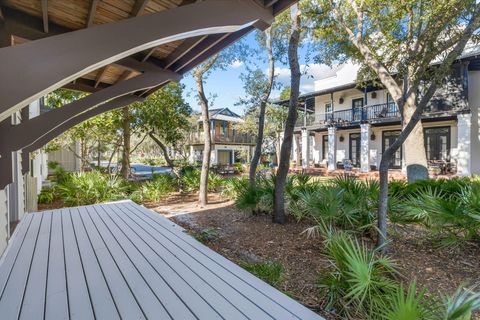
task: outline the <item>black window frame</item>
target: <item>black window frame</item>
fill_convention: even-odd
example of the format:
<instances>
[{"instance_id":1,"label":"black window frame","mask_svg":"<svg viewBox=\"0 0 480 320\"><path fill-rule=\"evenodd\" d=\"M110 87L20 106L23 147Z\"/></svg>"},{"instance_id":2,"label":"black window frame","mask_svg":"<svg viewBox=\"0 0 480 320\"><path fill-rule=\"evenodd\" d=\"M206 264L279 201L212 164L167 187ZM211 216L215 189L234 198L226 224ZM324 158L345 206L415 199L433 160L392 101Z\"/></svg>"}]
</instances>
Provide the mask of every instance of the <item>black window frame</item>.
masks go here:
<instances>
[{"instance_id":1,"label":"black window frame","mask_svg":"<svg viewBox=\"0 0 480 320\"><path fill-rule=\"evenodd\" d=\"M398 134L398 136L401 132L401 130L399 129L397 130L388 130L382 131L382 156L386 149L385 146L385 138L386 134L390 133L394 133L397 132ZM394 165L393 160L392 158L392 162L389 164L389 168L394 169L401 169L403 164L403 148L401 147L399 148L400 152L400 165Z\"/></svg>"},{"instance_id":2,"label":"black window frame","mask_svg":"<svg viewBox=\"0 0 480 320\"><path fill-rule=\"evenodd\" d=\"M349 158L352 163L353 166L356 167L360 167L361 163L361 133L350 133L349 136ZM358 141L357 149L356 152L357 156L354 162L352 155L352 138L353 134L359 136L354 139Z\"/></svg>"},{"instance_id":3,"label":"black window frame","mask_svg":"<svg viewBox=\"0 0 480 320\"><path fill-rule=\"evenodd\" d=\"M423 129L424 139L424 144L426 155L427 161L439 161L443 160L447 161L450 159L451 153L451 126L443 126L439 127L433 127L425 128ZM446 129L447 130L446 135L447 139L446 144L447 142L446 150L447 152L446 159L434 159L434 157L429 156L427 143L428 141L427 137L432 136L437 138L435 142L434 149L434 153L439 153L441 149L438 144L439 140L438 137L439 137L446 134L444 133L428 133L428 131L433 130L444 130Z\"/></svg>"}]
</instances>

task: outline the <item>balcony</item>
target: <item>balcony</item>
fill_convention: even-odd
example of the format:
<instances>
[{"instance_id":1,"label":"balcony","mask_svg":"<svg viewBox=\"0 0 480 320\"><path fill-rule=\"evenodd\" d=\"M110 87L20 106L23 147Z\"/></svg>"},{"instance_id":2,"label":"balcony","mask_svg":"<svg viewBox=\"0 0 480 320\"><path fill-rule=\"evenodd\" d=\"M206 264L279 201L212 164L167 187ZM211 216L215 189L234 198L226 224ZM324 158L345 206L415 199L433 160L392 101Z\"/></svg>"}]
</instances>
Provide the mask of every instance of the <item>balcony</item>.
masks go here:
<instances>
[{"instance_id":1,"label":"balcony","mask_svg":"<svg viewBox=\"0 0 480 320\"><path fill-rule=\"evenodd\" d=\"M238 144L255 145L256 143L255 137L252 135L244 133L230 133L228 134L219 134L211 135L212 143L219 144ZM188 140L190 144L204 144L204 136L203 132L194 132L196 133L191 133Z\"/></svg>"},{"instance_id":2,"label":"balcony","mask_svg":"<svg viewBox=\"0 0 480 320\"><path fill-rule=\"evenodd\" d=\"M400 114L397 106L394 102L381 104L371 105L360 108L335 111L331 113L321 114L309 114L305 119L301 117L297 120L296 127L303 127L336 125L340 127L345 126L357 125L363 122L367 122L400 121ZM433 117L437 115L442 115L450 111L459 111L464 109L462 108L453 107L445 104L431 104L426 109L424 113L424 117Z\"/></svg>"}]
</instances>

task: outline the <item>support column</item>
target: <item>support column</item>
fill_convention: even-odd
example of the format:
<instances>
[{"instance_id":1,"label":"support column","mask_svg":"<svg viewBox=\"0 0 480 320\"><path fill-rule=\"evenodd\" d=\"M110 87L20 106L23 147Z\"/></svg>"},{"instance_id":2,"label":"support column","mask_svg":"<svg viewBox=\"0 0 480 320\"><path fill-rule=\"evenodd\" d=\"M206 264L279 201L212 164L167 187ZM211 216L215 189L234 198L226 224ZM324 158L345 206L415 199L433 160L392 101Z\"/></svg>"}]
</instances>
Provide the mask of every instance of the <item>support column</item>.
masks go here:
<instances>
[{"instance_id":1,"label":"support column","mask_svg":"<svg viewBox=\"0 0 480 320\"><path fill-rule=\"evenodd\" d=\"M189 162L192 164L196 163L195 162L195 151L193 145L190 146L189 158Z\"/></svg>"},{"instance_id":2,"label":"support column","mask_svg":"<svg viewBox=\"0 0 480 320\"><path fill-rule=\"evenodd\" d=\"M301 149L302 157L302 168L304 169L309 168L310 156L310 146L309 131L305 129L302 129L301 137L302 141Z\"/></svg>"},{"instance_id":3,"label":"support column","mask_svg":"<svg viewBox=\"0 0 480 320\"><path fill-rule=\"evenodd\" d=\"M327 156L328 162L328 171L332 171L336 169L336 127L329 127L328 130L328 158Z\"/></svg>"},{"instance_id":4,"label":"support column","mask_svg":"<svg viewBox=\"0 0 480 320\"><path fill-rule=\"evenodd\" d=\"M361 160L360 158L361 166L361 172L369 172L370 170L370 142L371 128L370 124L366 123L360 125L361 129Z\"/></svg>"},{"instance_id":5,"label":"support column","mask_svg":"<svg viewBox=\"0 0 480 320\"><path fill-rule=\"evenodd\" d=\"M293 153L294 151L293 158L296 164L296 167L300 166L301 155L300 140L300 135L298 134L294 134L294 141L293 139L294 144Z\"/></svg>"},{"instance_id":6,"label":"support column","mask_svg":"<svg viewBox=\"0 0 480 320\"><path fill-rule=\"evenodd\" d=\"M470 112L465 114L460 114L457 116L458 120L458 146L457 169L457 176L471 176L471 116Z\"/></svg>"}]
</instances>

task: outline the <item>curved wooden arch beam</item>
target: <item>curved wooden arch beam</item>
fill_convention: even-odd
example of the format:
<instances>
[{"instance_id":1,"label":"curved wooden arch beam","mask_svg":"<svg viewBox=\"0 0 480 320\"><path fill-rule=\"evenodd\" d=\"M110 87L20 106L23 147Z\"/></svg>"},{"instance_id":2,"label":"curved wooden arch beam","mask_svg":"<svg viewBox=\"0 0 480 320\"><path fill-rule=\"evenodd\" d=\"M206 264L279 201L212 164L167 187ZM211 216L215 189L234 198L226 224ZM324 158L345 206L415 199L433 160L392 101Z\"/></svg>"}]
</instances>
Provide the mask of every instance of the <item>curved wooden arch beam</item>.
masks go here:
<instances>
[{"instance_id":1,"label":"curved wooden arch beam","mask_svg":"<svg viewBox=\"0 0 480 320\"><path fill-rule=\"evenodd\" d=\"M192 4L164 11L50 37L15 46L0 49L0 59L2 63L0 77L0 122L22 107L85 74L138 52L174 41L196 36L223 33L231 33L253 25L259 28L266 28L273 20L272 8L266 9L253 0L218 0L196 2Z\"/></svg>"},{"instance_id":2,"label":"curved wooden arch beam","mask_svg":"<svg viewBox=\"0 0 480 320\"><path fill-rule=\"evenodd\" d=\"M63 123L36 140L29 145L22 149L22 175L27 173L30 171L29 154L41 148L52 140L65 132L69 129L97 115L116 109L121 108L133 103L143 101L144 99L134 95L127 95L116 98L80 114Z\"/></svg>"},{"instance_id":3,"label":"curved wooden arch beam","mask_svg":"<svg viewBox=\"0 0 480 320\"><path fill-rule=\"evenodd\" d=\"M56 128L66 123L71 119L105 102L115 98L133 93L137 91L146 89L173 81L179 81L182 76L167 70L159 69L159 71L150 71L133 78L126 80L89 95L84 98L74 101L59 108L51 110L36 117L28 120L17 125L12 125L2 128L0 136L0 155L13 151L22 149Z\"/></svg>"}]
</instances>

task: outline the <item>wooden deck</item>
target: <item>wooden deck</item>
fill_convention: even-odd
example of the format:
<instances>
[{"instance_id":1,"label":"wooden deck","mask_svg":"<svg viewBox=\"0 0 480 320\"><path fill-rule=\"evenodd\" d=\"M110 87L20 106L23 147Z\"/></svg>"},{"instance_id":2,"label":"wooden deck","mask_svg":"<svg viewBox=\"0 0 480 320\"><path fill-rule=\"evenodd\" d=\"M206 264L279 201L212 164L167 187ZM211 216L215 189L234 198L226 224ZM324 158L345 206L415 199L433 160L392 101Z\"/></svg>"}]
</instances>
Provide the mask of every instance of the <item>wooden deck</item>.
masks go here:
<instances>
[{"instance_id":1,"label":"wooden deck","mask_svg":"<svg viewBox=\"0 0 480 320\"><path fill-rule=\"evenodd\" d=\"M64 209L28 214L18 226L6 251L0 260L0 319L176 319L180 320L197 319L213 320L218 319L323 319L316 314L187 235L182 228L161 216L129 201Z\"/></svg>"}]
</instances>

